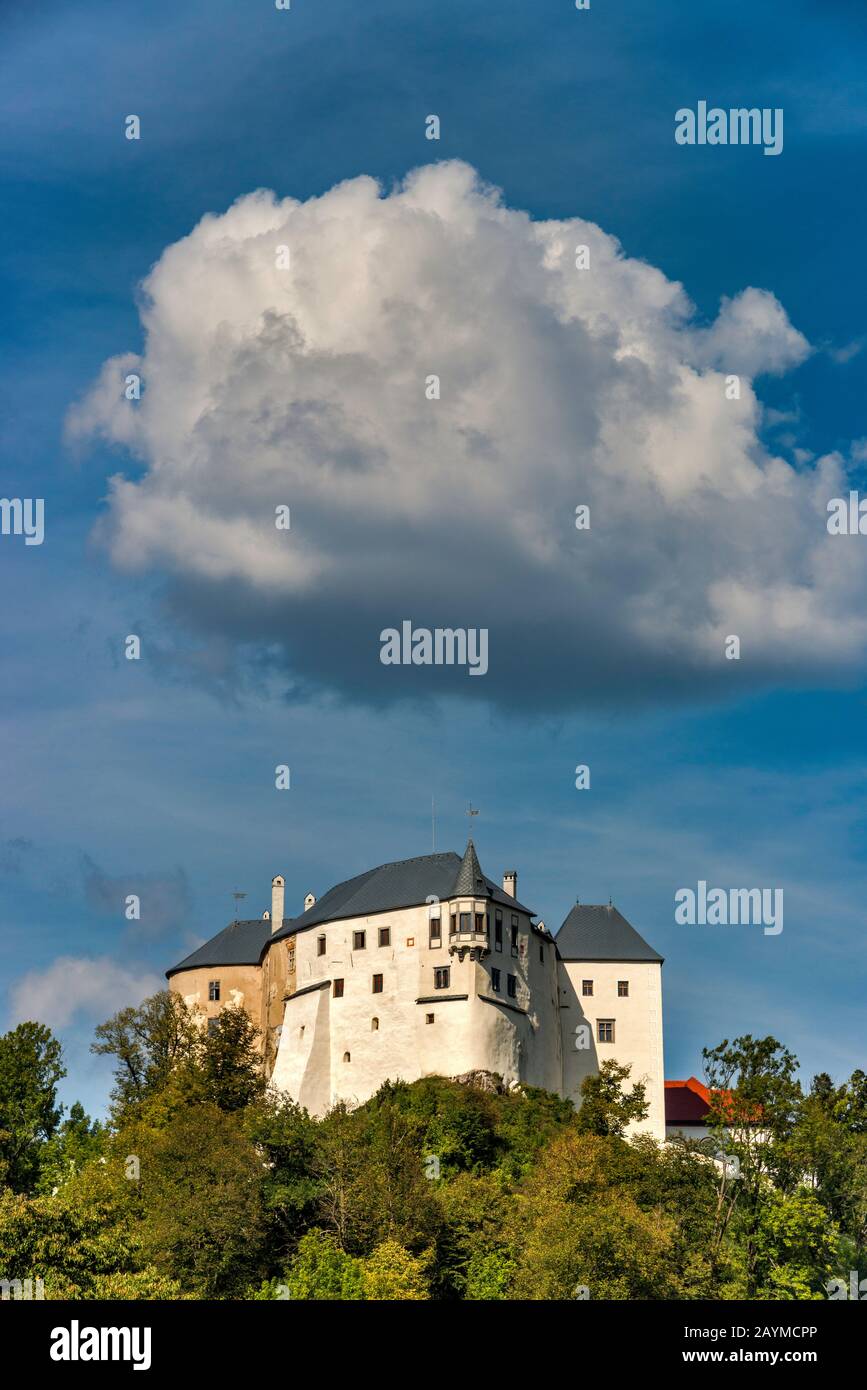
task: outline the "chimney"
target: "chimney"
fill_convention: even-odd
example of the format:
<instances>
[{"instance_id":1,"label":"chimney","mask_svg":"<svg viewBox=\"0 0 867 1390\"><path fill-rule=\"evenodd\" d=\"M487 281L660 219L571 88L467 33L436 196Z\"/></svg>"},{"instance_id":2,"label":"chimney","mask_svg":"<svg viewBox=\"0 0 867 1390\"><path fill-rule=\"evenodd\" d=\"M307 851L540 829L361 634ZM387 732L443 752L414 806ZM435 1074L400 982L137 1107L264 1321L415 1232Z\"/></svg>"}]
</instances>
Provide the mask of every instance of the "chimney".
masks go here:
<instances>
[{"instance_id":1,"label":"chimney","mask_svg":"<svg viewBox=\"0 0 867 1390\"><path fill-rule=\"evenodd\" d=\"M513 870L504 871L502 883L503 891L511 897L516 898L517 892L517 871Z\"/></svg>"},{"instance_id":2,"label":"chimney","mask_svg":"<svg viewBox=\"0 0 867 1390\"><path fill-rule=\"evenodd\" d=\"M305 912L315 905L316 899L312 893L306 893L304 900L304 910Z\"/></svg>"},{"instance_id":3,"label":"chimney","mask_svg":"<svg viewBox=\"0 0 867 1390\"><path fill-rule=\"evenodd\" d=\"M272 880L271 927L272 934L282 928L284 913L284 903L285 881L281 875L277 875Z\"/></svg>"}]
</instances>

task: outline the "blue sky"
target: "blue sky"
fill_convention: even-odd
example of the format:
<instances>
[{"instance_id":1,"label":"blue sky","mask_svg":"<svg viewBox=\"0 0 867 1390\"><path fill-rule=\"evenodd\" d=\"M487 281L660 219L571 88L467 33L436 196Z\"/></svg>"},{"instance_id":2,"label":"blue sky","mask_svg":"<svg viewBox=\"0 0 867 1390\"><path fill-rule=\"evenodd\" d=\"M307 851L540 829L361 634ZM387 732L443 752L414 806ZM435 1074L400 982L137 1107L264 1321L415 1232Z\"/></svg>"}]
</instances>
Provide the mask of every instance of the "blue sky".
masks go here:
<instances>
[{"instance_id":1,"label":"blue sky","mask_svg":"<svg viewBox=\"0 0 867 1390\"><path fill-rule=\"evenodd\" d=\"M803 472L818 455L838 450L858 485L865 420L864 156L867 139L867 13L856 3L705 7L596 0L585 13L560 0L478 6L296 0L287 14L262 1L135 5L84 2L4 8L0 92L0 267L5 305L0 382L4 496L45 496L49 530L43 547L0 542L4 772L0 800L0 1023L10 1024L23 985L50 1010L73 1072L64 1093L101 1108L108 1068L86 1052L94 1024L230 919L232 890L246 891L250 916L264 910L272 873L287 874L287 910L365 867L430 850L432 797L437 802L437 847L462 848L468 801L481 808L472 828L486 873L518 867L521 898L556 928L574 901L613 901L664 956L666 1075L700 1073L700 1049L742 1032L773 1033L799 1054L805 1071L843 1076L864 1063L865 704L860 657L844 668L806 659L735 685L656 679L645 695L641 668L583 701L581 673L601 658L591 642L569 658L576 698L489 700L486 692L353 700L355 650L347 637L346 679L333 688L321 676L287 696L286 661L272 661L262 631L226 616L225 594L186 587L157 563L129 574L93 536L114 473L141 478L146 466L97 438L74 450L64 440L64 419L114 353L142 351L140 283L167 247L260 186L303 201L365 173L389 188L419 164L461 158L535 220L580 217L620 240L624 253L682 283L702 324L747 285L770 291L814 350L800 366L756 379L756 397L787 420L765 415L759 432ZM785 152L677 147L672 138L674 109L698 102L785 108ZM785 932L674 926L673 891L702 879L724 885L784 887ZM128 882L154 906L138 927L114 907ZM106 990L88 995L72 961L104 961ZM121 648L127 632L143 634L145 659L126 663ZM273 767L292 765L292 792L274 791ZM142 116L142 141L122 138L128 112ZM575 764L592 766L592 790L575 792ZM424 140L424 117L441 116L442 140Z\"/></svg>"}]
</instances>

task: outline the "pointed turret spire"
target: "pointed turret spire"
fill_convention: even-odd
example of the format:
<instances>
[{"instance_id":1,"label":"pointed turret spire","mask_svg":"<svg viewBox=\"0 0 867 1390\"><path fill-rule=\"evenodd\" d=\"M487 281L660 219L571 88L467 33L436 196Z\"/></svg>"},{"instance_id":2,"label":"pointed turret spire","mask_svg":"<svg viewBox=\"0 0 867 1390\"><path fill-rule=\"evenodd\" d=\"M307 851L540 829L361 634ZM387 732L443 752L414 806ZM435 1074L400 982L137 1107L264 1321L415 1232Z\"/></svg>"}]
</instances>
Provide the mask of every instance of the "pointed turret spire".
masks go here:
<instances>
[{"instance_id":1,"label":"pointed turret spire","mask_svg":"<svg viewBox=\"0 0 867 1390\"><path fill-rule=\"evenodd\" d=\"M454 888L454 895L477 896L488 896L487 884L481 869L472 838L469 838L457 875Z\"/></svg>"}]
</instances>

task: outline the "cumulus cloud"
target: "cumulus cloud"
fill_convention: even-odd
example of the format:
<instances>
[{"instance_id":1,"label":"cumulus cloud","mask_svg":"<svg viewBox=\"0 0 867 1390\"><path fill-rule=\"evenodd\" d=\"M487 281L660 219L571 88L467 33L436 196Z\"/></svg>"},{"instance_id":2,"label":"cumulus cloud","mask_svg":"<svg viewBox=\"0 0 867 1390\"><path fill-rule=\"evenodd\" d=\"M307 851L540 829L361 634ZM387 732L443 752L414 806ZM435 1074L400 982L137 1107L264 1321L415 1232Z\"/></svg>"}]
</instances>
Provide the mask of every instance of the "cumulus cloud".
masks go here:
<instances>
[{"instance_id":1,"label":"cumulus cloud","mask_svg":"<svg viewBox=\"0 0 867 1390\"><path fill-rule=\"evenodd\" d=\"M710 690L848 670L867 638L862 565L856 546L826 536L825 503L845 485L843 459L832 453L798 469L763 446L755 377L794 369L811 350L772 294L751 287L723 303L715 324L700 325L683 287L623 251L615 238L580 218L539 222L509 207L462 162L417 169L387 196L371 177L355 178L305 202L254 191L165 250L142 286L143 353L113 357L67 421L72 440L103 438L130 451L138 467L113 477L100 534L118 568L165 571L175 615L202 634L268 655L269 664L302 682L372 699L449 690L537 708ZM421 627L488 627L489 675L475 682L457 668L382 667L379 632L408 618ZM724 640L731 632L741 636L741 662L724 660ZM126 401L123 382L133 372L142 378L142 400ZM741 376L741 399L726 399L726 374ZM291 531L275 528L275 507L291 507ZM591 508L591 529L575 530L577 505ZM440 377L441 399L426 399L426 378ZM589 246L589 269L575 268L578 246Z\"/></svg>"},{"instance_id":2,"label":"cumulus cloud","mask_svg":"<svg viewBox=\"0 0 867 1390\"><path fill-rule=\"evenodd\" d=\"M54 1029L63 1029L76 1019L103 1021L124 1006L139 1004L142 999L165 987L165 982L153 972L130 969L105 958L59 957L47 969L28 971L11 991L10 1006L13 1023L30 1020L40 1022Z\"/></svg>"}]
</instances>

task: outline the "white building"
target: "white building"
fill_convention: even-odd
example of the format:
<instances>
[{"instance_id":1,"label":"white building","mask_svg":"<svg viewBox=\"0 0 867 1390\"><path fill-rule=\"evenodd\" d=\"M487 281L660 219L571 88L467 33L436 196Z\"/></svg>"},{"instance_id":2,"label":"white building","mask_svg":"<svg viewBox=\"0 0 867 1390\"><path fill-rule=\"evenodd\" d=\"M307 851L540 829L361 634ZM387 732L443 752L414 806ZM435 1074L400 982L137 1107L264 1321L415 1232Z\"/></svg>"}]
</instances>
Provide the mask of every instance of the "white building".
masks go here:
<instances>
[{"instance_id":1,"label":"white building","mask_svg":"<svg viewBox=\"0 0 867 1390\"><path fill-rule=\"evenodd\" d=\"M337 885L318 900L308 893L300 917L284 917L284 878L273 879L271 911L261 919L234 923L167 973L171 987L211 1019L225 1003L243 1004L262 1034L266 1072L274 1084L318 1116L336 1102L363 1103L386 1079L410 1081L431 1074L454 1076L476 1071L499 1072L507 1085L524 1082L579 1101L581 1082L608 1057L631 1066L631 1082L645 1082L650 1110L640 1127L662 1140L665 1136L661 958L613 906L574 905L555 937L517 897L517 873L504 873L501 887L483 874L471 839L464 854L439 853L383 865Z\"/></svg>"}]
</instances>

